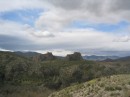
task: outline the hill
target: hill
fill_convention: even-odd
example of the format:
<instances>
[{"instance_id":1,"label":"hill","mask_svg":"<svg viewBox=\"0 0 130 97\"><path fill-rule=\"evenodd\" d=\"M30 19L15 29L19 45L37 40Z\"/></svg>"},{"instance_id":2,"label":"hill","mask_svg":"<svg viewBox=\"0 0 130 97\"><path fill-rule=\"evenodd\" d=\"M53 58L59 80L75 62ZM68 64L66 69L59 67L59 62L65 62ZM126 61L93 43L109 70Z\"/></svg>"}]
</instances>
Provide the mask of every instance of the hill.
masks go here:
<instances>
[{"instance_id":1,"label":"hill","mask_svg":"<svg viewBox=\"0 0 130 97\"><path fill-rule=\"evenodd\" d=\"M87 60L100 61L102 61L108 59L114 59L112 60L117 59L121 57L115 56L100 56L92 55L90 56L83 56L84 59Z\"/></svg>"},{"instance_id":2,"label":"hill","mask_svg":"<svg viewBox=\"0 0 130 97\"><path fill-rule=\"evenodd\" d=\"M124 57L116 59L115 61L124 61L128 62L129 61L130 63L130 56L126 56L128 57Z\"/></svg>"},{"instance_id":3,"label":"hill","mask_svg":"<svg viewBox=\"0 0 130 97\"><path fill-rule=\"evenodd\" d=\"M69 54L66 56L66 60L71 61L83 60L82 55L81 57L81 53L77 52L72 53L74 54Z\"/></svg>"},{"instance_id":4,"label":"hill","mask_svg":"<svg viewBox=\"0 0 130 97\"><path fill-rule=\"evenodd\" d=\"M78 60L81 58L80 54L75 54L77 55L71 58L74 58L74 60L63 60L65 59L59 60L53 60L35 61L31 58L26 57L19 55L16 54L12 52L0 52L0 97L28 97L28 95L31 97L47 97L48 95L54 91L60 90L73 85L76 83L81 83L105 76L108 76L118 74L126 74L130 73L130 61L108 61L96 61ZM52 54L47 54L46 53L46 58L50 58L50 55L52 56ZM71 56L76 55L72 54Z\"/></svg>"},{"instance_id":5,"label":"hill","mask_svg":"<svg viewBox=\"0 0 130 97\"><path fill-rule=\"evenodd\" d=\"M54 90L51 90L47 88L43 85L43 79L40 73L40 63L36 63L32 60L26 57L24 57L20 55L18 55L12 52L4 52L0 51L0 97L37 97L46 97Z\"/></svg>"},{"instance_id":6,"label":"hill","mask_svg":"<svg viewBox=\"0 0 130 97\"><path fill-rule=\"evenodd\" d=\"M56 57L50 52L45 53L47 54L39 54L35 56L32 57L33 60L37 62L46 61L51 61L56 59Z\"/></svg>"},{"instance_id":7,"label":"hill","mask_svg":"<svg viewBox=\"0 0 130 97\"><path fill-rule=\"evenodd\" d=\"M49 97L130 97L130 75L113 75L115 76L111 76L99 78L92 80L91 81L80 84L75 85L64 89L58 92L56 92L50 95Z\"/></svg>"},{"instance_id":8,"label":"hill","mask_svg":"<svg viewBox=\"0 0 130 97\"><path fill-rule=\"evenodd\" d=\"M21 56L18 55L13 53L14 52L0 52L0 67L1 67L0 71L0 75L3 76L5 81L8 81L17 82L21 80L29 79L36 70L38 66L38 65L35 64L35 62L31 62L33 61L25 57Z\"/></svg>"},{"instance_id":9,"label":"hill","mask_svg":"<svg viewBox=\"0 0 130 97\"><path fill-rule=\"evenodd\" d=\"M39 54L40 53L34 52L27 52L26 52L17 51L12 53L15 53L17 55L29 58L33 57Z\"/></svg>"}]
</instances>

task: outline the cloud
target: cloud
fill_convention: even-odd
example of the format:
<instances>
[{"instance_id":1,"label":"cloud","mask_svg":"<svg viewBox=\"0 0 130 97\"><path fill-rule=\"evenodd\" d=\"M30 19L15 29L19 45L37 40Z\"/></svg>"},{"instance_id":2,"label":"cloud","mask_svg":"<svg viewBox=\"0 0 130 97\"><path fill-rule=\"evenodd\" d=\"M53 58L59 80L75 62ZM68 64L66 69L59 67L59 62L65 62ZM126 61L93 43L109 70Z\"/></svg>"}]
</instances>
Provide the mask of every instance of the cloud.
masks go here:
<instances>
[{"instance_id":1,"label":"cloud","mask_svg":"<svg viewBox=\"0 0 130 97\"><path fill-rule=\"evenodd\" d=\"M66 1L60 0L48 0L48 2L55 6L57 6L57 7L69 10L77 9L81 7L82 3L83 3L82 0L81 1L77 0L64 0Z\"/></svg>"},{"instance_id":2,"label":"cloud","mask_svg":"<svg viewBox=\"0 0 130 97\"><path fill-rule=\"evenodd\" d=\"M55 12L51 11L46 11L48 12L44 12L43 15L40 16L37 20L35 24L35 26L39 29L44 30L45 29L51 31L58 31L63 29L68 23L68 21L69 17L63 16L59 14L63 14L61 13L60 13L53 11Z\"/></svg>"},{"instance_id":3,"label":"cloud","mask_svg":"<svg viewBox=\"0 0 130 97\"><path fill-rule=\"evenodd\" d=\"M5 48L3 49L22 50L50 50L54 49L55 50L60 49L65 52L64 49L68 51L72 51L74 50L78 51L94 49L99 50L122 50L126 51L130 49L129 44L130 46L129 35L122 36L124 37L119 36L120 34L125 32L121 31L123 32L117 32L109 33L104 31L104 32L97 30L93 27L93 24L97 25L100 24L117 24L122 21L128 22L129 24L130 20L130 6L129 8L130 1L128 0L21 0L23 1L17 0L1 0L0 3L0 11L1 13L6 11L6 12L18 10L35 9L43 9L43 11L40 15L36 16L36 18L33 22L34 24L32 25L20 23L18 20L14 21L4 20L0 19L0 29L1 43L0 47ZM76 21L83 21L89 24L90 22L91 26L92 27L80 28L71 28L70 25ZM120 30L119 26L116 30ZM32 19L29 20L32 21Z\"/></svg>"},{"instance_id":4,"label":"cloud","mask_svg":"<svg viewBox=\"0 0 130 97\"><path fill-rule=\"evenodd\" d=\"M46 2L52 6L48 6L48 10L44 12L43 13L39 18L36 22L36 26L40 29L45 29L53 31L62 30L68 26L71 22L81 20L88 22L96 23L98 24L103 23L114 24L118 23L122 21L130 21L130 12L129 8L130 9L129 5L130 1L128 0L108 0L79 0L47 0Z\"/></svg>"},{"instance_id":5,"label":"cloud","mask_svg":"<svg viewBox=\"0 0 130 97\"><path fill-rule=\"evenodd\" d=\"M52 52L54 54L52 55L61 56L66 56L67 54L71 54L75 51L61 49L56 49L50 50L52 49L48 50L41 50L35 51L43 54L45 54L47 52Z\"/></svg>"},{"instance_id":6,"label":"cloud","mask_svg":"<svg viewBox=\"0 0 130 97\"><path fill-rule=\"evenodd\" d=\"M117 38L117 35L112 34L108 33L101 32L93 29L72 29L71 31L63 32L58 32L52 33L56 36L52 38L41 38L33 39L35 43L43 46L44 47L48 47L48 49L63 49L74 50L78 49L79 50L84 49L88 50L87 49L110 50L122 50L120 49L126 50L130 49L127 45L130 44L130 42L127 42L127 44L121 43L116 43L112 41Z\"/></svg>"},{"instance_id":7,"label":"cloud","mask_svg":"<svg viewBox=\"0 0 130 97\"><path fill-rule=\"evenodd\" d=\"M121 36L123 37L119 37L113 40L113 42L129 42L130 41L130 37L128 36Z\"/></svg>"},{"instance_id":8,"label":"cloud","mask_svg":"<svg viewBox=\"0 0 130 97\"><path fill-rule=\"evenodd\" d=\"M46 38L53 37L55 36L51 33L47 31L38 31L36 32L31 32L30 34L34 36L35 37L42 38Z\"/></svg>"},{"instance_id":9,"label":"cloud","mask_svg":"<svg viewBox=\"0 0 130 97\"><path fill-rule=\"evenodd\" d=\"M0 51L10 51L12 50L8 50L6 49L0 48Z\"/></svg>"},{"instance_id":10,"label":"cloud","mask_svg":"<svg viewBox=\"0 0 130 97\"><path fill-rule=\"evenodd\" d=\"M121 21L130 21L130 9L129 11L130 7L129 8L130 1L128 0L106 0L21 0L23 1L16 0L12 0L10 1L6 0L2 1L2 0L0 2L0 12L16 10L21 9L23 10L28 9L42 9L44 10L40 17L37 20L35 26L36 24L36 28L44 30L55 31L62 30L66 28L71 22L79 20L83 20L87 22L100 23L117 23Z\"/></svg>"},{"instance_id":11,"label":"cloud","mask_svg":"<svg viewBox=\"0 0 130 97\"><path fill-rule=\"evenodd\" d=\"M27 24L24 25L9 21L1 21L0 24L0 35L1 39L0 46L1 47L5 49L18 50L39 50L62 49L66 49L71 51L75 50L76 51L81 51L82 49L86 49L86 50L90 49L105 50L129 50L130 48L126 45L130 45L130 41L126 42L128 43L117 42L114 42L112 41L119 38L119 35L117 34L103 32L93 29L94 28L78 29L74 28L74 29L71 28L65 31L53 32L54 33L44 30L40 30L38 31L34 28ZM128 39L127 36L128 35L124 35L127 37L119 39L122 41L122 40L124 41Z\"/></svg>"},{"instance_id":12,"label":"cloud","mask_svg":"<svg viewBox=\"0 0 130 97\"><path fill-rule=\"evenodd\" d=\"M23 49L27 49L32 47L32 44L34 47L34 44L30 43L32 42L26 39L27 38L13 36L7 35L0 35L0 47L4 49L13 50L11 51L15 50L19 50L18 49L22 50Z\"/></svg>"},{"instance_id":13,"label":"cloud","mask_svg":"<svg viewBox=\"0 0 130 97\"><path fill-rule=\"evenodd\" d=\"M23 1L17 0L10 0L12 1L8 0L0 0L0 12L10 11L14 10L27 9L41 8L45 8L44 7L46 4L41 1L43 0L21 0Z\"/></svg>"},{"instance_id":14,"label":"cloud","mask_svg":"<svg viewBox=\"0 0 130 97\"><path fill-rule=\"evenodd\" d=\"M128 0L114 0L114 1L110 3L112 4L111 7L112 5L111 9L115 11L129 11L130 10L130 6L128 5L130 5L130 1ZM115 6L115 4L116 4L116 5Z\"/></svg>"}]
</instances>

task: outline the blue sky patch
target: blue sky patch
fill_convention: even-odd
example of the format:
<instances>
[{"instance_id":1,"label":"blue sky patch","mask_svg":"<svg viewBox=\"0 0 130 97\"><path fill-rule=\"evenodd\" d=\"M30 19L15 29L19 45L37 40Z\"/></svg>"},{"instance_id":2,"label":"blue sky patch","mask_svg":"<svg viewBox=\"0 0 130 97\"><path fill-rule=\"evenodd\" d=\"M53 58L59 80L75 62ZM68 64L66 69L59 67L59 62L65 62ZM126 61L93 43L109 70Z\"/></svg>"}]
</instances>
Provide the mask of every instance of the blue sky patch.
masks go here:
<instances>
[{"instance_id":1,"label":"blue sky patch","mask_svg":"<svg viewBox=\"0 0 130 97\"><path fill-rule=\"evenodd\" d=\"M43 12L43 10L39 9L26 9L24 10L16 10L5 12L1 12L0 15L0 19L5 20L13 21L16 22L24 24L28 24L32 26L34 25L35 20L39 17L41 12Z\"/></svg>"},{"instance_id":2,"label":"blue sky patch","mask_svg":"<svg viewBox=\"0 0 130 97\"><path fill-rule=\"evenodd\" d=\"M73 21L70 25L69 27L74 28L82 28L83 29L88 28L92 28L99 31L108 32L113 32L118 30L121 29L128 27L130 24L129 22L123 21L120 22L115 24L109 24L105 23L95 24L89 22L83 21Z\"/></svg>"}]
</instances>

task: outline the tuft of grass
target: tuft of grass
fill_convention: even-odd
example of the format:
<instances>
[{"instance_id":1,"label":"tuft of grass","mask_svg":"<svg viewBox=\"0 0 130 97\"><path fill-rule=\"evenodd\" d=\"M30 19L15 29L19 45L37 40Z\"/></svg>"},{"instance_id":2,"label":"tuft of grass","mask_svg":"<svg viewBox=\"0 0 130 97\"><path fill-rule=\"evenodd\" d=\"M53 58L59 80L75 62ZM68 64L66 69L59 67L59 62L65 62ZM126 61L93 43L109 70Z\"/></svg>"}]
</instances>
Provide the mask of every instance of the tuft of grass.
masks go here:
<instances>
[{"instance_id":1,"label":"tuft of grass","mask_svg":"<svg viewBox=\"0 0 130 97\"><path fill-rule=\"evenodd\" d=\"M116 97L120 96L120 93L111 93L110 96L112 96Z\"/></svg>"},{"instance_id":2,"label":"tuft of grass","mask_svg":"<svg viewBox=\"0 0 130 97\"><path fill-rule=\"evenodd\" d=\"M114 91L116 89L114 87L108 86L104 88L106 89L104 90L109 91Z\"/></svg>"}]
</instances>

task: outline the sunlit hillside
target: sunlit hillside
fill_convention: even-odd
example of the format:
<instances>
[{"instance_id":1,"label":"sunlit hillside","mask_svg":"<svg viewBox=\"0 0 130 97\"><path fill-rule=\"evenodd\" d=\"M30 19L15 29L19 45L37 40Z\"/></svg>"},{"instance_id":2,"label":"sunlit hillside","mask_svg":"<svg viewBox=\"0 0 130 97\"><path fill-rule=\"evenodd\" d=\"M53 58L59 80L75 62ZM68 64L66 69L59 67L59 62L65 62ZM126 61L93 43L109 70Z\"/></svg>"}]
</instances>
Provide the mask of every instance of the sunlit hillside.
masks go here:
<instances>
[{"instance_id":1,"label":"sunlit hillside","mask_svg":"<svg viewBox=\"0 0 130 97\"><path fill-rule=\"evenodd\" d=\"M48 97L130 97L130 75L113 75L115 76L110 76L94 79L90 81L80 84L75 85L64 89L58 92L55 92Z\"/></svg>"}]
</instances>

